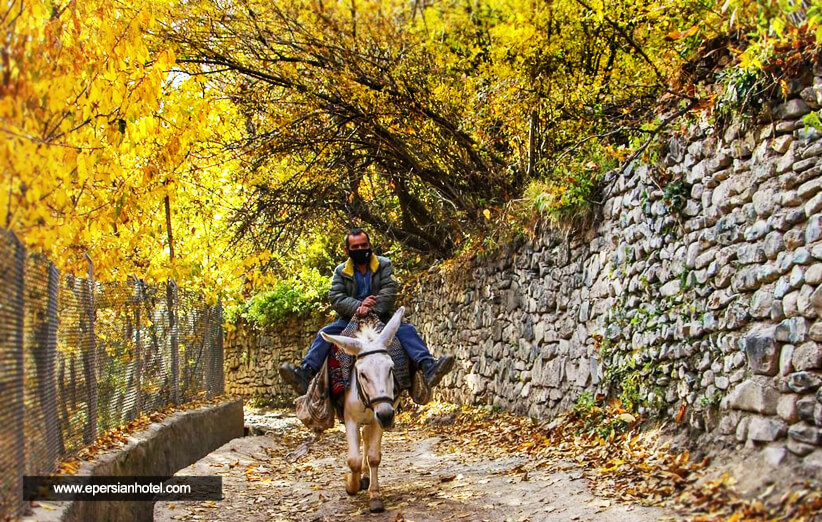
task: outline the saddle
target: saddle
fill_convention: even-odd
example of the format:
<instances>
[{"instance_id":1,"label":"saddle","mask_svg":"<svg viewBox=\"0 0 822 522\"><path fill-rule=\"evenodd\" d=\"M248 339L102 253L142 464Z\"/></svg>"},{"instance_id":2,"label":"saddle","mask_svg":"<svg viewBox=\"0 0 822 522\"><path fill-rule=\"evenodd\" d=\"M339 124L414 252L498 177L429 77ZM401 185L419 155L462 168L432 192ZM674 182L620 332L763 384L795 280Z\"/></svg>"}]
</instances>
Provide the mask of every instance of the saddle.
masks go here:
<instances>
[{"instance_id":1,"label":"saddle","mask_svg":"<svg viewBox=\"0 0 822 522\"><path fill-rule=\"evenodd\" d=\"M309 384L307 393L295 400L297 417L310 429L318 433L333 427L335 414L342 422L343 418L343 402L345 391L350 386L351 374L356 359L333 345L321 369ZM388 348L389 353L394 362L395 385L399 395L407 389L413 401L418 404L427 404L432 398L432 391L426 384L423 374L410 359L395 336ZM370 314L364 318L353 317L340 335L354 337L363 325L370 324L380 333L385 325L374 315Z\"/></svg>"}]
</instances>

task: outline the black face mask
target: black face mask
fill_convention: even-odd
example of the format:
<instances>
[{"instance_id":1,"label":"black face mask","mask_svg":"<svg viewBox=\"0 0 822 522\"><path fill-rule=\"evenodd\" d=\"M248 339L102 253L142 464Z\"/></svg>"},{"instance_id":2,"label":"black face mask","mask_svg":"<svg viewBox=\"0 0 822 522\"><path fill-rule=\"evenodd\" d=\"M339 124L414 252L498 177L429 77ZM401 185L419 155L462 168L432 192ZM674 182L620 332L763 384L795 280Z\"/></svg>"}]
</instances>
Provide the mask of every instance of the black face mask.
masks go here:
<instances>
[{"instance_id":1,"label":"black face mask","mask_svg":"<svg viewBox=\"0 0 822 522\"><path fill-rule=\"evenodd\" d=\"M359 265L363 265L367 264L369 260L372 253L372 250L370 248L362 250L349 250L349 256L355 264Z\"/></svg>"}]
</instances>

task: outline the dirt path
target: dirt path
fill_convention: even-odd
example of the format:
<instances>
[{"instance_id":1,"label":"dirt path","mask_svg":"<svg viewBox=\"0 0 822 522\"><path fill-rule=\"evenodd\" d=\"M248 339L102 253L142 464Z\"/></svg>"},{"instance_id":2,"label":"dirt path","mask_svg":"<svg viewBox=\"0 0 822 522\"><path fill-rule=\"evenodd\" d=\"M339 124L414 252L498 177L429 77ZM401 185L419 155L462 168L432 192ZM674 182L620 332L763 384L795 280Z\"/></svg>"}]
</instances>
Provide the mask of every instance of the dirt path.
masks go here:
<instances>
[{"instance_id":1,"label":"dirt path","mask_svg":"<svg viewBox=\"0 0 822 522\"><path fill-rule=\"evenodd\" d=\"M426 521L649 521L676 517L660 509L593 497L582 474L573 463L560 463L547 469L535 468L527 458L517 455L500 458L479 457L463 452L460 446L412 423L402 424L384 436L383 459L379 472L387 512L380 514L369 514L367 492L350 498L344 491L346 445L342 425L329 431L296 460L294 455L310 438L310 434L287 412L266 415L265 434L234 440L177 474L184 475L222 475L224 500L218 502L158 503L155 509L155 520L305 521L367 520L371 522Z\"/></svg>"}]
</instances>

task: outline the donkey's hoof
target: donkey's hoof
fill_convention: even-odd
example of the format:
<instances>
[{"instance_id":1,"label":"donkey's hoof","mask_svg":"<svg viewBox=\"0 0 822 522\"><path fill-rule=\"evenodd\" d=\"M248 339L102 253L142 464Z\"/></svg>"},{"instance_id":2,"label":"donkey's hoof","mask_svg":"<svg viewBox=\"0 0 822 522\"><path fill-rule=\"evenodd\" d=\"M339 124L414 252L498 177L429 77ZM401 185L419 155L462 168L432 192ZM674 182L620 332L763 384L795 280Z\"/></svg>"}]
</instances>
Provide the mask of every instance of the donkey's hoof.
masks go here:
<instances>
[{"instance_id":1,"label":"donkey's hoof","mask_svg":"<svg viewBox=\"0 0 822 522\"><path fill-rule=\"evenodd\" d=\"M383 501L379 499L372 499L369 503L369 511L373 513L380 513L385 511L385 507Z\"/></svg>"},{"instance_id":2,"label":"donkey's hoof","mask_svg":"<svg viewBox=\"0 0 822 522\"><path fill-rule=\"evenodd\" d=\"M361 489L359 484L352 484L352 475L348 473L345 473L345 481L346 485L345 488L348 495L353 496L357 494Z\"/></svg>"},{"instance_id":3,"label":"donkey's hoof","mask_svg":"<svg viewBox=\"0 0 822 522\"><path fill-rule=\"evenodd\" d=\"M366 476L362 476L361 478L360 487L360 491L364 491L369 489L370 485L370 478Z\"/></svg>"}]
</instances>

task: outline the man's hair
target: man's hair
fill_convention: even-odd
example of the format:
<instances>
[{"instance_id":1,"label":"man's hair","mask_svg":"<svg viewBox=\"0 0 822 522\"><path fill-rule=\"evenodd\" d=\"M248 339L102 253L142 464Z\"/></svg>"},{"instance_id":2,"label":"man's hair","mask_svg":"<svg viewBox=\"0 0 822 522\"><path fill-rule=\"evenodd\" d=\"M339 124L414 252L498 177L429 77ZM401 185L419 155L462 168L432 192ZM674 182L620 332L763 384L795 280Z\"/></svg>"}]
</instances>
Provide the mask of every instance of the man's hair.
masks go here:
<instances>
[{"instance_id":1,"label":"man's hair","mask_svg":"<svg viewBox=\"0 0 822 522\"><path fill-rule=\"evenodd\" d=\"M353 228L349 230L344 239L344 244L346 249L350 248L349 247L349 237L353 235L357 235L364 234L370 243L370 236L362 228Z\"/></svg>"}]
</instances>

